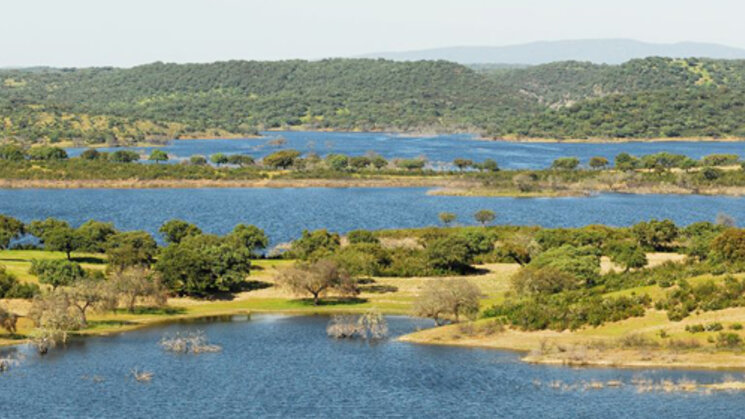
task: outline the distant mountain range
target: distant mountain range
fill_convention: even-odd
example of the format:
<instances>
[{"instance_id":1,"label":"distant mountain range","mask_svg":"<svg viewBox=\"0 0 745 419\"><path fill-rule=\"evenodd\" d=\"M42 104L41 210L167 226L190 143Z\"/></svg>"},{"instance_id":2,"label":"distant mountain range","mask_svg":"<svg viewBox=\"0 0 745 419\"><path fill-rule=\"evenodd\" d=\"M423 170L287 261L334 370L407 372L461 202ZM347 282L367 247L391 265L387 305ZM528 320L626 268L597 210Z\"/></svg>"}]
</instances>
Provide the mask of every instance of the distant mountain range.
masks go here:
<instances>
[{"instance_id":1,"label":"distant mountain range","mask_svg":"<svg viewBox=\"0 0 745 419\"><path fill-rule=\"evenodd\" d=\"M707 43L684 42L671 44L651 43L625 39L598 39L586 40L547 41L505 46L464 46L401 52L383 52L363 55L363 58L382 58L401 61L432 60L444 60L467 64L512 64L535 65L567 60L587 61L599 64L621 64L632 59L656 56L662 57L683 58L693 57L723 59L745 59L745 49Z\"/></svg>"}]
</instances>

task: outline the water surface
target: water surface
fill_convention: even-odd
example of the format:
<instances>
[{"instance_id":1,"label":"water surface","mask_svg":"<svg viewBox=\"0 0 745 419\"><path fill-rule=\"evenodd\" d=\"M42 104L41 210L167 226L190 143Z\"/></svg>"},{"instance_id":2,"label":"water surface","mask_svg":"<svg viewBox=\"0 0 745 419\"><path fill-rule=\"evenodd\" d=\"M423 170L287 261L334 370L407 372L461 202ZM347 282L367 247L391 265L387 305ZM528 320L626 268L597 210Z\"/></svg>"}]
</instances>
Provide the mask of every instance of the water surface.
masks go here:
<instances>
[{"instance_id":1,"label":"water surface","mask_svg":"<svg viewBox=\"0 0 745 419\"><path fill-rule=\"evenodd\" d=\"M522 364L515 353L490 350L422 346L390 341L372 345L361 342L337 341L325 337L326 317L289 317L256 315L252 320L209 324L177 324L109 337L80 340L43 358L24 348L20 349L29 356L20 366L0 376L2 416L10 418L50 417L132 418L147 417L179 418L184 417L504 417L534 418L539 417L673 418L686 417L741 417L743 393L686 394L664 393L638 393L630 383L635 377L663 380L693 379L701 383L721 382L725 372L647 370L577 369ZM221 354L177 355L164 352L156 343L165 334L203 329L212 343L223 346ZM400 317L388 317L393 337L421 327L431 327L431 322ZM625 387L586 391L581 384L592 381L622 380ZM136 383L129 374L132 368L154 372L152 383ZM554 380L580 385L578 389L563 391L545 385Z\"/></svg>"},{"instance_id":2,"label":"water surface","mask_svg":"<svg viewBox=\"0 0 745 419\"><path fill-rule=\"evenodd\" d=\"M662 151L683 154L696 159L708 154L723 153L745 155L745 142L628 142L606 143L522 143L498 141L483 141L468 135L406 136L387 133L338 133L316 132L268 132L265 138L218 140L193 140L171 141L167 146L157 147L168 152L174 162L183 161L194 155L209 155L217 153L250 155L258 159L281 148L293 148L305 153L311 151L319 154L340 153L351 155L363 155L368 152L375 152L389 159L426 157L434 168L449 167L454 158L465 158L480 162L487 158L495 159L502 168L544 168L549 166L553 160L559 157L576 156L585 164L594 156L603 156L612 161L617 154L624 152L636 155L650 154ZM280 146L273 146L268 143L276 137L283 137L287 142ZM147 155L153 149L148 147L131 148ZM84 148L67 149L71 156L79 155ZM102 149L109 152L116 149Z\"/></svg>"},{"instance_id":3,"label":"water surface","mask_svg":"<svg viewBox=\"0 0 745 419\"><path fill-rule=\"evenodd\" d=\"M20 189L0 190L0 213L16 217L26 222L49 217L61 218L77 226L90 219L114 222L117 228L124 230L143 229L155 234L162 223L170 219L179 218L195 223L209 233L224 234L240 223L254 224L265 230L274 245L299 237L303 229L326 229L343 233L355 229L410 228L437 225L439 212L457 213L459 224L474 224L473 215L477 210L488 209L497 213L496 223L553 227L577 227L592 224L626 226L652 218L668 218L681 225L704 220L713 221L718 213L727 213L740 222L745 221L745 197L700 196L692 195L640 195L606 194L588 197L544 198L472 197L430 196L425 188L362 188L206 189L77 189L65 190L43 189Z\"/></svg>"}]
</instances>

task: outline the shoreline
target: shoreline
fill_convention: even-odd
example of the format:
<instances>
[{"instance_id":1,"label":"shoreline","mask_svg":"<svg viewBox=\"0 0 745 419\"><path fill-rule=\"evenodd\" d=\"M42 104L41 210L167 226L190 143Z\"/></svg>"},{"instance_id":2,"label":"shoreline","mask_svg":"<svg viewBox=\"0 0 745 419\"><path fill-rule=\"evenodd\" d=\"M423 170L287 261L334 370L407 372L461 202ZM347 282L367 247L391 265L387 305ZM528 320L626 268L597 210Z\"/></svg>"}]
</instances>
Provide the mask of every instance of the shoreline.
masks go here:
<instances>
[{"instance_id":1,"label":"shoreline","mask_svg":"<svg viewBox=\"0 0 745 419\"><path fill-rule=\"evenodd\" d=\"M191 189L214 188L256 189L353 188L429 188L425 194L432 196L477 197L532 198L590 197L599 194L725 196L739 197L745 196L745 187L737 186L716 186L705 189L687 189L672 185L652 185L633 187L616 187L612 188L602 185L568 185L564 188L538 190L525 192L512 189L483 187L477 180L467 179L453 179L446 176L403 177L326 179L318 178L299 179L281 178L268 178L241 180L193 179L119 179L115 180L101 179L61 180L27 179L0 179L0 189L10 190L15 189Z\"/></svg>"}]
</instances>

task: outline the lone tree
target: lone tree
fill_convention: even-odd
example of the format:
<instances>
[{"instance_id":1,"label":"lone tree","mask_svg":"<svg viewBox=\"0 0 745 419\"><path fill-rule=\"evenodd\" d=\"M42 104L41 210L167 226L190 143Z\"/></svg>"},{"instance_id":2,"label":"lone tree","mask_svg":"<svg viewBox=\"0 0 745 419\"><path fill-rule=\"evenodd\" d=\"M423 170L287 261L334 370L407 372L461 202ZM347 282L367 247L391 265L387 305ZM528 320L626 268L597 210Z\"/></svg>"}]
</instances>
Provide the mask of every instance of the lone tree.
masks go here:
<instances>
[{"instance_id":1,"label":"lone tree","mask_svg":"<svg viewBox=\"0 0 745 419\"><path fill-rule=\"evenodd\" d=\"M482 295L479 289L470 281L463 279L455 279L447 280L439 279L428 282L424 287L416 299L414 309L417 315L434 319L437 325L442 325L445 317L450 317L457 323L462 315L473 319L478 314L479 308L479 301Z\"/></svg>"},{"instance_id":2,"label":"lone tree","mask_svg":"<svg viewBox=\"0 0 745 419\"><path fill-rule=\"evenodd\" d=\"M170 160L168 154L164 151L158 149L154 149L149 156L149 160L152 161L156 161L154 162L158 163Z\"/></svg>"},{"instance_id":3,"label":"lone tree","mask_svg":"<svg viewBox=\"0 0 745 419\"><path fill-rule=\"evenodd\" d=\"M445 226L449 226L451 223L455 221L457 217L456 214L448 212L442 212L438 214L438 216L440 220Z\"/></svg>"},{"instance_id":4,"label":"lone tree","mask_svg":"<svg viewBox=\"0 0 745 419\"><path fill-rule=\"evenodd\" d=\"M480 210L474 214L475 220L484 226L492 222L496 219L496 212L489 210Z\"/></svg>"},{"instance_id":5,"label":"lone tree","mask_svg":"<svg viewBox=\"0 0 745 419\"><path fill-rule=\"evenodd\" d=\"M357 295L359 291L351 277L334 261L326 259L322 259L315 262L309 263L297 263L293 266L282 270L276 278L277 283L289 289L294 293L302 295L309 294L312 296L314 305L319 305L321 298L328 292L332 290L336 291L344 296L352 296Z\"/></svg>"},{"instance_id":6,"label":"lone tree","mask_svg":"<svg viewBox=\"0 0 745 419\"><path fill-rule=\"evenodd\" d=\"M106 290L104 281L92 278L87 278L77 282L71 287L65 291L67 295L70 305L78 311L80 317L81 327L87 327L87 313L89 309L103 309L112 307L110 294Z\"/></svg>"}]
</instances>

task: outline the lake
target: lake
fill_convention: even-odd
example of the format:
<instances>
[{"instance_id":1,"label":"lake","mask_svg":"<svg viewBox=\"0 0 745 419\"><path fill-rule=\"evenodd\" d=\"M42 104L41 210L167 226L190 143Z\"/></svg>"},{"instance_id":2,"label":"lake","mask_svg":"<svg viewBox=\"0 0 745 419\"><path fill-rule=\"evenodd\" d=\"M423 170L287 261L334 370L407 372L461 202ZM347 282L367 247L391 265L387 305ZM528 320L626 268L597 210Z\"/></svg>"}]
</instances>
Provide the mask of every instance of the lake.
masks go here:
<instances>
[{"instance_id":1,"label":"lake","mask_svg":"<svg viewBox=\"0 0 745 419\"><path fill-rule=\"evenodd\" d=\"M745 221L745 197L678 195L640 195L604 194L587 197L541 198L473 197L430 196L425 188L360 188L206 189L77 189L65 190L43 189L0 189L0 213L19 218L25 222L52 217L64 219L76 226L90 219L114 222L117 228L124 230L143 229L155 234L160 225L167 220L178 218L195 223L209 233L224 234L240 223L254 224L265 230L274 245L299 237L303 229L326 229L343 233L355 229L409 228L437 225L439 212L457 213L459 223L475 224L472 217L477 210L488 209L497 212L497 224L536 225L548 227L576 227L592 224L624 226L652 218L668 218L681 225L707 220L713 221L718 213L727 213L740 222Z\"/></svg>"},{"instance_id":2,"label":"lake","mask_svg":"<svg viewBox=\"0 0 745 419\"><path fill-rule=\"evenodd\" d=\"M581 369L521 364L518 354L503 351L415 345L388 340L372 345L358 341L337 341L325 336L326 316L294 317L258 314L252 318L210 323L180 323L108 337L79 339L41 358L26 346L16 349L27 358L0 378L2 418L56 417L127 418L236 417L481 417L560 418L595 417L673 418L686 417L741 417L743 395L739 393L694 394L653 392L639 393L631 383L634 379L669 380L693 379L700 383L722 382L726 372L651 370ZM197 355L174 354L163 351L157 343L163 336L203 329L211 343L222 345L222 352ZM398 317L388 317L392 338L432 324L428 321ZM621 380L623 387L586 390L583 384L592 381ZM151 383L137 383L129 373L134 368L155 373ZM557 380L576 388L566 390L551 388L548 383ZM742 373L733 373L735 378L742 379Z\"/></svg>"},{"instance_id":3,"label":"lake","mask_svg":"<svg viewBox=\"0 0 745 419\"><path fill-rule=\"evenodd\" d=\"M543 168L550 166L553 160L559 157L576 156L585 164L592 156L603 156L612 161L617 154L624 152L636 155L642 155L665 151L682 154L697 159L705 155L719 153L745 155L745 142L628 142L606 143L525 143L498 141L483 141L467 135L405 136L388 133L338 133L316 132L265 132L266 138L217 140L191 140L171 141L167 146L157 147L168 152L174 162L183 161L194 155L209 155L217 153L251 155L258 159L281 148L293 148L305 153L311 151L324 155L331 153L340 153L350 155L363 155L371 150L389 159L425 156L434 168L449 167L454 158L465 158L480 162L487 158L495 159L501 167L514 169ZM283 137L287 142L280 147L269 145L270 140ZM67 151L72 156L78 156L85 148L72 148ZM142 154L149 154L151 147L133 147ZM117 149L104 148L104 152Z\"/></svg>"}]
</instances>

